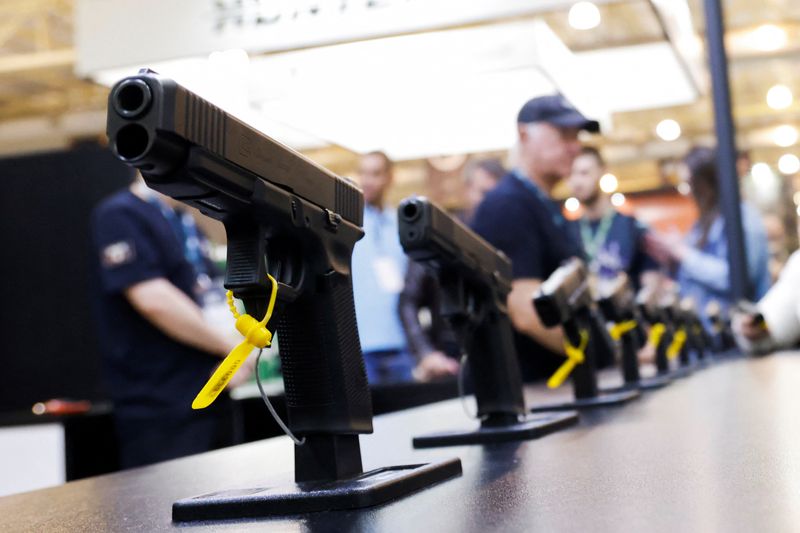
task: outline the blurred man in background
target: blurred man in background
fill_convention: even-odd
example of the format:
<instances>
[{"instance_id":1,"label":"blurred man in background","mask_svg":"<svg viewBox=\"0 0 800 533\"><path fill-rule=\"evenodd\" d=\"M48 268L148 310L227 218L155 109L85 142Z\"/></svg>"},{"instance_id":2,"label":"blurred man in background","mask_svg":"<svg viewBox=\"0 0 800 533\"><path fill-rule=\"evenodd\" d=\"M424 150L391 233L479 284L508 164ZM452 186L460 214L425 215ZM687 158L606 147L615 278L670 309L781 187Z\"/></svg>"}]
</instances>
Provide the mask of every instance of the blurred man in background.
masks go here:
<instances>
[{"instance_id":1,"label":"blurred man in background","mask_svg":"<svg viewBox=\"0 0 800 533\"><path fill-rule=\"evenodd\" d=\"M363 229L366 235L355 244L352 262L352 272L355 306L359 332L369 383L373 384L411 380L415 362L408 350L405 335L398 311L398 299L404 283L407 260L399 241L396 211L385 205L386 195L393 181L393 164L386 154L376 151L364 155L359 164L358 175L365 202Z\"/></svg>"},{"instance_id":2,"label":"blurred man in background","mask_svg":"<svg viewBox=\"0 0 800 533\"><path fill-rule=\"evenodd\" d=\"M216 366L235 344L235 340L209 325L204 318L201 304L213 267L208 257L205 239L189 214L180 211L175 201L147 188L140 177L131 187L104 200L93 212L91 229L98 275L94 288L100 345L105 360L106 384L114 404L114 415L123 469L201 452L232 444L233 432L229 398L224 392L210 408L193 412L190 404Z\"/></svg>"},{"instance_id":3,"label":"blurred man in background","mask_svg":"<svg viewBox=\"0 0 800 533\"><path fill-rule=\"evenodd\" d=\"M460 344L453 331L444 320L440 312L441 298L438 278L430 273L423 265L410 261L408 267L404 288L400 296L400 316L407 335L409 347L419 363L414 372L415 379L426 381L456 374L459 368L457 361L460 356ZM495 187L506 171L501 162L496 159L481 159L468 162L465 171L465 204L461 217L462 222L469 223L477 207L487 193Z\"/></svg>"},{"instance_id":4,"label":"blurred man in background","mask_svg":"<svg viewBox=\"0 0 800 533\"><path fill-rule=\"evenodd\" d=\"M644 236L647 229L633 217L620 213L612 206L609 196L600 189L600 179L606 172L605 162L597 149L588 146L583 148L574 161L568 183L574 197L579 200L583 208L583 216L577 221L581 241L590 271L602 278L614 278L620 271L626 274L636 289L645 284L651 285L659 282L658 263L648 256L644 248Z\"/></svg>"},{"instance_id":5,"label":"blurred man in background","mask_svg":"<svg viewBox=\"0 0 800 533\"><path fill-rule=\"evenodd\" d=\"M551 193L557 183L570 174L573 162L582 148L577 136L581 130L599 132L599 123L586 118L560 94L532 99L521 108L517 118L518 146L517 167L501 179L497 187L488 194L477 210L473 224L475 230L512 259L514 280L508 300L509 315L517 333L516 342L524 378L530 380L544 377L552 373L563 360L558 354L563 354L563 333L561 328L545 328L532 305L532 296L542 282L554 272L564 260L574 256L582 257L582 252L578 239L562 214L560 205L552 200Z\"/></svg>"},{"instance_id":6,"label":"blurred man in background","mask_svg":"<svg viewBox=\"0 0 800 533\"><path fill-rule=\"evenodd\" d=\"M507 172L501 161L495 158L473 160L467 163L465 170L465 205L461 219L465 224L471 224L477 209L487 193L495 188L499 181Z\"/></svg>"}]
</instances>

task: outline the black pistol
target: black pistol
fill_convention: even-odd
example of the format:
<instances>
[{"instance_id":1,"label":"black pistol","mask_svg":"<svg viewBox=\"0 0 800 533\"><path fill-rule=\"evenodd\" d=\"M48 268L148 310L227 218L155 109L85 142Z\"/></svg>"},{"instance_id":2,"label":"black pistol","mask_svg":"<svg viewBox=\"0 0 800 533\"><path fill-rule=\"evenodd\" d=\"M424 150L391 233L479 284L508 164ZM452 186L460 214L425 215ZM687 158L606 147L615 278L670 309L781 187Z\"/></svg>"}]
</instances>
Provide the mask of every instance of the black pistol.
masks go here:
<instances>
[{"instance_id":1,"label":"black pistol","mask_svg":"<svg viewBox=\"0 0 800 533\"><path fill-rule=\"evenodd\" d=\"M697 307L694 298L688 296L681 299L679 303L679 309L683 317L687 330L688 340L688 344L695 354L698 362L703 362L706 357L708 347L710 343L707 333L697 312Z\"/></svg>"},{"instance_id":2,"label":"black pistol","mask_svg":"<svg viewBox=\"0 0 800 533\"><path fill-rule=\"evenodd\" d=\"M578 420L576 414L564 414L553 417L530 420L523 417L526 411L519 365L510 321L507 314L506 299L511 289L512 263L507 257L427 198L411 197L402 201L398 208L399 234L401 244L409 258L423 264L434 272L439 282L442 296L441 313L454 330L469 362L481 426L479 430L416 437L413 444L417 447L492 442L541 436Z\"/></svg>"},{"instance_id":3,"label":"black pistol","mask_svg":"<svg viewBox=\"0 0 800 533\"><path fill-rule=\"evenodd\" d=\"M372 432L372 408L355 316L351 275L351 258L354 245L362 237L363 195L357 187L246 124L173 81L146 69L137 75L123 79L112 88L109 97L107 131L111 149L117 158L140 171L149 187L196 208L224 224L228 240L225 286L243 301L248 313L259 319L265 314L270 286L267 274L278 280L278 298L269 329L277 326L289 428L306 442L295 447L295 478L301 489L294 495L242 491L183 500L173 506L174 520L226 518L336 508L336 497L351 495L360 504L346 503L352 507L383 501L426 485L408 480L420 473L412 467L392 471L400 491L392 496L370 489L369 474L363 474L358 434ZM361 486L347 484L359 475ZM454 475L453 464L447 474L435 481ZM366 499L355 493L366 488ZM328 488L313 488L318 481Z\"/></svg>"},{"instance_id":4,"label":"black pistol","mask_svg":"<svg viewBox=\"0 0 800 533\"><path fill-rule=\"evenodd\" d=\"M627 275L621 272L614 278L601 280L598 284L597 303L605 318L612 323L610 332L613 339L619 343L622 349L622 365L625 384L630 385L637 385L641 379L639 369L637 353L641 345L639 331L641 327L639 318L635 303L635 296Z\"/></svg>"},{"instance_id":5,"label":"black pistol","mask_svg":"<svg viewBox=\"0 0 800 533\"><path fill-rule=\"evenodd\" d=\"M676 286L662 290L658 306L665 321L670 341L666 349L667 359L677 359L678 363L672 375L679 378L689 376L694 368L689 355L689 326L686 315L681 310L678 292Z\"/></svg>"},{"instance_id":6,"label":"black pistol","mask_svg":"<svg viewBox=\"0 0 800 533\"><path fill-rule=\"evenodd\" d=\"M655 352L655 362L658 375L665 376L670 374L670 365L667 353L671 340L671 335L669 327L669 321L664 310L660 305L660 292L655 286L643 286L636 295L636 304L642 316L650 324L647 343L652 345Z\"/></svg>"},{"instance_id":7,"label":"black pistol","mask_svg":"<svg viewBox=\"0 0 800 533\"><path fill-rule=\"evenodd\" d=\"M638 357L638 351L646 342L643 324L643 317L637 305L635 293L628 277L625 273L619 273L615 278L604 280L599 285L598 305L605 315L612 323L611 328L612 336L622 347L622 364L625 387L634 387L645 390L659 388L669 384L670 380L665 377L656 377L642 378L640 371Z\"/></svg>"},{"instance_id":8,"label":"black pistol","mask_svg":"<svg viewBox=\"0 0 800 533\"><path fill-rule=\"evenodd\" d=\"M593 300L588 286L588 271L581 260L574 258L567 261L542 283L534 298L534 305L543 324L548 327L563 326L568 339L574 346L580 342L580 336L579 315L589 310Z\"/></svg>"},{"instance_id":9,"label":"black pistol","mask_svg":"<svg viewBox=\"0 0 800 533\"><path fill-rule=\"evenodd\" d=\"M548 327L562 326L565 338L571 347L583 346L583 362L576 365L572 375L574 402L538 407L533 410L540 411L551 409L580 408L624 403L639 396L638 390L619 390L608 393L599 389L597 380L596 351L599 343L606 342L607 333L601 329L594 307L594 300L589 287L589 274L584 262L577 258L571 258L556 270L540 286L533 298L533 304L542 323Z\"/></svg>"},{"instance_id":10,"label":"black pistol","mask_svg":"<svg viewBox=\"0 0 800 533\"><path fill-rule=\"evenodd\" d=\"M721 355L731 352L736 346L731 326L730 318L727 312L722 306L718 300L712 299L706 305L704 311L711 325L711 332L712 344L714 351Z\"/></svg>"},{"instance_id":11,"label":"black pistol","mask_svg":"<svg viewBox=\"0 0 800 533\"><path fill-rule=\"evenodd\" d=\"M668 349L668 358L677 358L679 367L682 368L690 366L687 341L688 337L686 318L681 311L679 298L676 290L667 290L662 293L659 305L666 320L671 339Z\"/></svg>"}]
</instances>

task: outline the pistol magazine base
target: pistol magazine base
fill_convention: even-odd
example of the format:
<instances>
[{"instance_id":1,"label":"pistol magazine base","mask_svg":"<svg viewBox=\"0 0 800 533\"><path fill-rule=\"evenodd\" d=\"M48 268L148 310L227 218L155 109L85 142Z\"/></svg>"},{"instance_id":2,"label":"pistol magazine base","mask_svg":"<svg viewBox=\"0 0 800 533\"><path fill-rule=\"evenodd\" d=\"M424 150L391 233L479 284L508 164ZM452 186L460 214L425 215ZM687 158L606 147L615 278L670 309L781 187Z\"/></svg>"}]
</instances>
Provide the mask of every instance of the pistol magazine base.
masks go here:
<instances>
[{"instance_id":1,"label":"pistol magazine base","mask_svg":"<svg viewBox=\"0 0 800 533\"><path fill-rule=\"evenodd\" d=\"M472 430L455 431L430 434L413 438L413 447L418 448L424 448L463 445L496 443L536 439L578 423L578 414L574 412L563 412L529 416L517 423L495 426L488 426L484 425Z\"/></svg>"},{"instance_id":2,"label":"pistol magazine base","mask_svg":"<svg viewBox=\"0 0 800 533\"><path fill-rule=\"evenodd\" d=\"M355 509L373 506L404 497L420 490L461 475L462 469L460 459L451 459L442 462L379 468L344 480L327 480L301 483L282 487L241 489L217 492L180 500L174 503L172 509L173 522L211 521L282 516L337 510Z\"/></svg>"},{"instance_id":3,"label":"pistol magazine base","mask_svg":"<svg viewBox=\"0 0 800 533\"><path fill-rule=\"evenodd\" d=\"M608 392L602 391L598 396L578 399L569 402L554 404L547 404L534 407L530 409L531 412L538 413L552 411L577 410L588 409L611 406L618 406L626 403L639 397L641 392L637 389L614 392Z\"/></svg>"}]
</instances>

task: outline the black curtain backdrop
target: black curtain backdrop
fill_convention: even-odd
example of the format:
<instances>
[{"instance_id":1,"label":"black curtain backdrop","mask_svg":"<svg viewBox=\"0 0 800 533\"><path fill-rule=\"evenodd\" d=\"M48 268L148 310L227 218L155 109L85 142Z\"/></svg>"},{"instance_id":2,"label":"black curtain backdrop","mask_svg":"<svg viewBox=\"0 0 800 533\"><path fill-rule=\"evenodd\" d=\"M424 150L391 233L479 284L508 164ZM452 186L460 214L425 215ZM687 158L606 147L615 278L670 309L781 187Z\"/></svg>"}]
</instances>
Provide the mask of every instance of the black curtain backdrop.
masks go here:
<instances>
[{"instance_id":1,"label":"black curtain backdrop","mask_svg":"<svg viewBox=\"0 0 800 533\"><path fill-rule=\"evenodd\" d=\"M100 361L93 325L88 286L92 281L89 224L91 209L103 198L131 182L130 170L114 159L108 150L95 144L83 144L69 151L0 159L0 284L3 310L0 322L0 370L2 381L0 388L0 412L30 408L33 403L53 398L102 400L104 396L100 372Z\"/></svg>"}]
</instances>

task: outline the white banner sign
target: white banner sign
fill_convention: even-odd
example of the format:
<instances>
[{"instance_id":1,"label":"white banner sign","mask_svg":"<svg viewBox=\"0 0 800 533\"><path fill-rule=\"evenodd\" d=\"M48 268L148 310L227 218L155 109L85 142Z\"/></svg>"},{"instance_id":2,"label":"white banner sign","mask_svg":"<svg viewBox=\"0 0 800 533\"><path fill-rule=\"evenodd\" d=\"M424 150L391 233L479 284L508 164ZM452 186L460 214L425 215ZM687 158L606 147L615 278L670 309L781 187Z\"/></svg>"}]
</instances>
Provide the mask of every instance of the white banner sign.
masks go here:
<instances>
[{"instance_id":1,"label":"white banner sign","mask_svg":"<svg viewBox=\"0 0 800 533\"><path fill-rule=\"evenodd\" d=\"M112 0L76 0L75 12L76 70L79 75L88 76L100 70L179 58L204 56L214 51L242 49L250 53L274 52L492 21L561 9L572 4L574 0Z\"/></svg>"}]
</instances>

